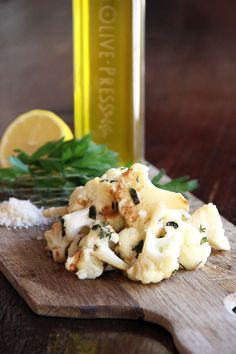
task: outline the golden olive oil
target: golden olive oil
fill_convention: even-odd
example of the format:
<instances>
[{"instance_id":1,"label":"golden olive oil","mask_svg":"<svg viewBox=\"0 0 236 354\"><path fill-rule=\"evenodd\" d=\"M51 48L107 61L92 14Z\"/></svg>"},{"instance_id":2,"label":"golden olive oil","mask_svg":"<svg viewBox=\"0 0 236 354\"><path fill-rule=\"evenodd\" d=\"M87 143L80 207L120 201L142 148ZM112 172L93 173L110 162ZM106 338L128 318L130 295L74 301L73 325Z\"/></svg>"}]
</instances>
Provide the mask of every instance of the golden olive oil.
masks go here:
<instances>
[{"instance_id":1,"label":"golden olive oil","mask_svg":"<svg viewBox=\"0 0 236 354\"><path fill-rule=\"evenodd\" d=\"M143 66L144 0L73 0L74 34L74 98L75 132L77 138L85 134L92 133L93 139L98 143L105 143L112 149L119 152L122 162L131 162L141 160L143 156Z\"/></svg>"}]
</instances>

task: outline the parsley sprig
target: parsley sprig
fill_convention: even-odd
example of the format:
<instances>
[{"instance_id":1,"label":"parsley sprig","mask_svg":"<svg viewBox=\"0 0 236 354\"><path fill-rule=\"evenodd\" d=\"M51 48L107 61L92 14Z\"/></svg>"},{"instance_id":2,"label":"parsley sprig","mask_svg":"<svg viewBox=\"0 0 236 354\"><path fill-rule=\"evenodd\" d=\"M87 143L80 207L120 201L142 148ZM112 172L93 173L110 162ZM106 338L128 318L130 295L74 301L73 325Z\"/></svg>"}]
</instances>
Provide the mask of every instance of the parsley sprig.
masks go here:
<instances>
[{"instance_id":1,"label":"parsley sprig","mask_svg":"<svg viewBox=\"0 0 236 354\"><path fill-rule=\"evenodd\" d=\"M93 142L90 135L86 135L80 139L75 139L68 141L59 140L46 143L30 156L22 150L16 150L16 155L9 158L12 167L0 169L0 183L1 195L9 196L29 198L37 204L62 204L67 201L68 197L76 186L83 185L89 180L97 176L101 176L107 169L118 166L118 154L108 149L106 145L98 145Z\"/></svg>"},{"instance_id":2,"label":"parsley sprig","mask_svg":"<svg viewBox=\"0 0 236 354\"><path fill-rule=\"evenodd\" d=\"M11 165L9 168L0 168L0 199L6 199L13 197L24 199L29 199L36 204L46 206L67 204L69 195L71 194L75 187L83 185L88 181L95 177L100 176L110 168L119 166L118 154L110 149L105 145L99 145L93 142L90 135L86 135L80 139L73 139L69 141L65 141L61 139L57 141L51 141L43 145L31 155L19 149L15 150L15 155L9 158ZM161 182L162 177L166 174L162 168L159 173L153 178L152 183L156 186L160 188L176 192L182 192L191 191L197 188L198 184L196 180L189 180L186 176L178 178L166 183Z\"/></svg>"},{"instance_id":3,"label":"parsley sprig","mask_svg":"<svg viewBox=\"0 0 236 354\"><path fill-rule=\"evenodd\" d=\"M196 179L192 180L190 180L188 176L184 176L177 178L171 180L171 181L164 183L161 182L161 180L166 174L165 170L161 169L157 175L152 179L152 183L157 187L162 189L167 190L174 192L184 193L186 192L190 192L198 188L198 182Z\"/></svg>"}]
</instances>

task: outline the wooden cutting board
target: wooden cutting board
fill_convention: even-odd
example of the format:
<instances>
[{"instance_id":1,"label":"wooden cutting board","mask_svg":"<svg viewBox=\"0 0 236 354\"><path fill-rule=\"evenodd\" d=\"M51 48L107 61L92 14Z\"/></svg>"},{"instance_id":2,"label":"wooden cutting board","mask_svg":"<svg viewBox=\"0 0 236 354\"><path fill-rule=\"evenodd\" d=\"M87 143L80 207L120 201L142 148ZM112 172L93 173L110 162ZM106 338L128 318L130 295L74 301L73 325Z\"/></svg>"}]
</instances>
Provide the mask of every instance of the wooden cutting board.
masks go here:
<instances>
[{"instance_id":1,"label":"wooden cutting board","mask_svg":"<svg viewBox=\"0 0 236 354\"><path fill-rule=\"evenodd\" d=\"M163 281L159 284L145 285L128 280L118 272L109 272L94 280L85 280L81 281L73 274L66 271L63 265L56 264L44 253L45 241L36 239L43 236L43 230L39 228L24 230L9 230L5 228L0 228L0 269L34 312L40 315L81 318L122 318L135 319L139 318L162 325L172 333L177 349L182 353L213 353L236 354L236 313L232 312L236 305L236 227L223 218L226 233L232 246L231 252L213 252L205 267L196 271L178 271L171 279ZM190 204L194 204L194 210L203 203L191 196Z\"/></svg>"}]
</instances>

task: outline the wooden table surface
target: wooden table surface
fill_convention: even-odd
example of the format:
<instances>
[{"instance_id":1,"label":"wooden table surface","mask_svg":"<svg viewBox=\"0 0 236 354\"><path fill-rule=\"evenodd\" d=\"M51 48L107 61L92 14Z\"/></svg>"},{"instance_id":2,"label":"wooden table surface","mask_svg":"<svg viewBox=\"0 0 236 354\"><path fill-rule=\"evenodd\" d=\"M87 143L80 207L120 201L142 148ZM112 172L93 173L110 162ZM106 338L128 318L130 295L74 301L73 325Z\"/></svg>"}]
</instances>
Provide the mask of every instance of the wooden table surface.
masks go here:
<instances>
[{"instance_id":1,"label":"wooden table surface","mask_svg":"<svg viewBox=\"0 0 236 354\"><path fill-rule=\"evenodd\" d=\"M235 45L236 25L235 19L236 2L231 0L220 1L168 0L147 0L146 60L146 158L159 168L164 167L172 178L186 174L199 180L201 187L194 193L205 202L212 201L216 203L221 213L232 222L236 223L236 53ZM72 76L71 7L71 1L57 0L44 1L30 0L0 0L0 135L17 114L36 108L43 108L55 111L71 124L73 115ZM32 313L1 274L0 276L0 349L6 353L117 353L121 351L123 342L127 343L127 353L151 353L162 353L164 346L169 354L175 352L171 338L162 328L141 322L114 320L77 320L53 319L38 317Z\"/></svg>"}]
</instances>

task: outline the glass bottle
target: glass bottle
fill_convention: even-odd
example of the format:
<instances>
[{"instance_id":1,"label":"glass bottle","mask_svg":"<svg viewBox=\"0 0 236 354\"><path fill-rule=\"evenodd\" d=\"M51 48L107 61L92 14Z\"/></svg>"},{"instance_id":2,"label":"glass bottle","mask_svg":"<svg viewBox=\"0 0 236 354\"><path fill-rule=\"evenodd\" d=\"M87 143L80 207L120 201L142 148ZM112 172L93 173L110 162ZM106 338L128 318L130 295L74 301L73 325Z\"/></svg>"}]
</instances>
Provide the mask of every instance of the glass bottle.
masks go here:
<instances>
[{"instance_id":1,"label":"glass bottle","mask_svg":"<svg viewBox=\"0 0 236 354\"><path fill-rule=\"evenodd\" d=\"M119 152L122 162L124 163L142 160L144 143L143 133L144 97L144 22L145 0L73 0L74 62L74 102L75 134L77 138L91 132L95 142L107 144L109 148Z\"/></svg>"}]
</instances>

